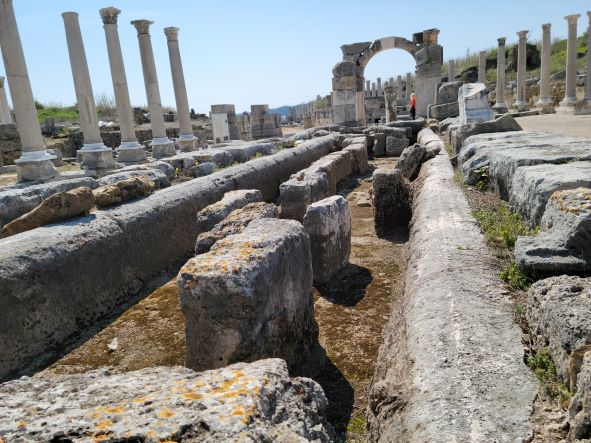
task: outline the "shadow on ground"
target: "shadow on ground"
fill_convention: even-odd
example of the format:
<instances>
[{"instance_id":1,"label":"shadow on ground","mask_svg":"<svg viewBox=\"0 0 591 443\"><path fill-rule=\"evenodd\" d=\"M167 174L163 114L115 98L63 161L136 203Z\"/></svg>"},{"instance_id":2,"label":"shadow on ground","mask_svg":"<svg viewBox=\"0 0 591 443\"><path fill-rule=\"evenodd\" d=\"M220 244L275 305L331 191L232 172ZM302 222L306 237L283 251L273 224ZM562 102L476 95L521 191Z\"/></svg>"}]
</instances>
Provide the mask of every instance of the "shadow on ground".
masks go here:
<instances>
[{"instance_id":1,"label":"shadow on ground","mask_svg":"<svg viewBox=\"0 0 591 443\"><path fill-rule=\"evenodd\" d=\"M373 280L370 269L351 263L350 263L335 275L328 283L315 286L320 296L333 303L350 307L356 305L365 295L367 288Z\"/></svg>"}]
</instances>

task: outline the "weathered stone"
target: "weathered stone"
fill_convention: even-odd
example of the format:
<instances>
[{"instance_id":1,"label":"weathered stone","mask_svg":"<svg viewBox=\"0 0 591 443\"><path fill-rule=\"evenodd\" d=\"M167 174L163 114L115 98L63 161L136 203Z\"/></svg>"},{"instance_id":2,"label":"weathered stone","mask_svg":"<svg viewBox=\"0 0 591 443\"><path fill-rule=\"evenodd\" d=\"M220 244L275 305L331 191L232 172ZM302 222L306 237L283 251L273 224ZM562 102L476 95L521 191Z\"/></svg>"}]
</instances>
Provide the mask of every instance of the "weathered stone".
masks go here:
<instances>
[{"instance_id":1,"label":"weathered stone","mask_svg":"<svg viewBox=\"0 0 591 443\"><path fill-rule=\"evenodd\" d=\"M133 170L118 172L103 177L97 180L100 186L106 186L113 185L126 180L137 177L144 178L153 182L156 189L161 189L170 186L170 182L168 178L164 173L157 169L146 169L142 170Z\"/></svg>"},{"instance_id":2,"label":"weathered stone","mask_svg":"<svg viewBox=\"0 0 591 443\"><path fill-rule=\"evenodd\" d=\"M165 174L168 179L171 180L175 178L175 168L169 163L162 161L154 161L149 163L136 165L127 166L123 168L117 170L116 172L134 171L139 171L150 170L155 169Z\"/></svg>"},{"instance_id":3,"label":"weathered stone","mask_svg":"<svg viewBox=\"0 0 591 443\"><path fill-rule=\"evenodd\" d=\"M277 357L285 359L291 371L299 369L306 363L316 345L318 329L314 316L312 293L312 263L309 238L301 224L292 220L259 219L251 222L242 233L229 236L215 244L209 252L192 258L181 269L177 278L181 310L185 318L185 328L187 347L186 365L192 369L215 368L239 361L254 361L262 358Z\"/></svg>"},{"instance_id":4,"label":"weathered stone","mask_svg":"<svg viewBox=\"0 0 591 443\"><path fill-rule=\"evenodd\" d=\"M377 134L382 133L386 135L403 139L412 136L412 129L409 127L392 127L384 125L380 125L372 128L373 132Z\"/></svg>"},{"instance_id":5,"label":"weathered stone","mask_svg":"<svg viewBox=\"0 0 591 443\"><path fill-rule=\"evenodd\" d=\"M358 55L369 48L371 46L372 42L359 42L361 43L356 43L344 45L340 46L343 53L343 55Z\"/></svg>"},{"instance_id":6,"label":"weathered stone","mask_svg":"<svg viewBox=\"0 0 591 443\"><path fill-rule=\"evenodd\" d=\"M303 224L310 238L314 282L319 284L326 283L341 269L348 263L351 249L351 217L347 201L341 196L332 196L309 205L303 220Z\"/></svg>"},{"instance_id":7,"label":"weathered stone","mask_svg":"<svg viewBox=\"0 0 591 443\"><path fill-rule=\"evenodd\" d=\"M355 144L361 144L365 146L367 149L368 143L368 136L364 135L361 135L357 136L345 136L342 141L341 144L342 149L344 149L349 146Z\"/></svg>"},{"instance_id":8,"label":"weathered stone","mask_svg":"<svg viewBox=\"0 0 591 443\"><path fill-rule=\"evenodd\" d=\"M323 172L327 174L329 196L336 194L337 184L351 175L353 168L353 154L349 151L344 150L332 153L325 156L313 163L308 169L311 172Z\"/></svg>"},{"instance_id":9,"label":"weathered stone","mask_svg":"<svg viewBox=\"0 0 591 443\"><path fill-rule=\"evenodd\" d=\"M9 188L0 191L0 225L5 224L30 211L39 205L45 199L53 194L64 192L80 187L85 187L93 189L99 186L97 181L89 177L63 180L18 188L20 187Z\"/></svg>"},{"instance_id":10,"label":"weathered stone","mask_svg":"<svg viewBox=\"0 0 591 443\"><path fill-rule=\"evenodd\" d=\"M204 176L212 174L216 169L215 163L211 162L205 162L192 167L187 171L189 175L195 178Z\"/></svg>"},{"instance_id":11,"label":"weathered stone","mask_svg":"<svg viewBox=\"0 0 591 443\"><path fill-rule=\"evenodd\" d=\"M509 201L512 207L528 221L531 226L539 226L548 201L555 191L571 189L582 187L591 187L591 162L586 161L582 162L574 162L563 164L543 164L531 166L518 167L513 176Z\"/></svg>"},{"instance_id":12,"label":"weathered stone","mask_svg":"<svg viewBox=\"0 0 591 443\"><path fill-rule=\"evenodd\" d=\"M549 274L580 273L591 271L591 208L591 188L578 188L573 190L557 191L551 196L542 219L542 231L534 237L518 237L515 246L515 259L519 266L526 271L539 275Z\"/></svg>"},{"instance_id":13,"label":"weathered stone","mask_svg":"<svg viewBox=\"0 0 591 443\"><path fill-rule=\"evenodd\" d=\"M330 135L329 134L329 132L323 129L319 129L313 133L313 137L317 137Z\"/></svg>"},{"instance_id":14,"label":"weathered stone","mask_svg":"<svg viewBox=\"0 0 591 443\"><path fill-rule=\"evenodd\" d=\"M84 187L79 187L72 190L57 193L48 197L38 206L31 211L23 215L4 226L2 230L3 236L10 236L49 224L68 219L87 213L94 205L93 192L90 188Z\"/></svg>"},{"instance_id":15,"label":"weathered stone","mask_svg":"<svg viewBox=\"0 0 591 443\"><path fill-rule=\"evenodd\" d=\"M548 348L556 367L556 373L569 388L574 391L576 387L577 378L585 351L591 351L591 279L572 276L562 275L541 280L533 284L528 292L526 316L530 330L531 338L536 349Z\"/></svg>"},{"instance_id":16,"label":"weathered stone","mask_svg":"<svg viewBox=\"0 0 591 443\"><path fill-rule=\"evenodd\" d=\"M138 197L150 195L155 190L155 185L153 181L145 177L138 176L122 180L112 185L107 185L97 188L93 191L96 206L99 208L115 205L131 200Z\"/></svg>"},{"instance_id":17,"label":"weathered stone","mask_svg":"<svg viewBox=\"0 0 591 443\"><path fill-rule=\"evenodd\" d=\"M426 148L419 144L414 144L416 145L410 146L403 151L395 167L396 170L400 170L403 176L404 177L409 180L413 180L417 176L426 152Z\"/></svg>"},{"instance_id":18,"label":"weathered stone","mask_svg":"<svg viewBox=\"0 0 591 443\"><path fill-rule=\"evenodd\" d=\"M228 235L240 233L247 227L250 222L256 219L267 218L277 218L278 214L277 207L273 204L261 202L250 203L243 207L233 211L223 220L214 226L211 231L201 233L197 238L195 249L195 254L202 254L209 251L216 241L226 238Z\"/></svg>"},{"instance_id":19,"label":"weathered stone","mask_svg":"<svg viewBox=\"0 0 591 443\"><path fill-rule=\"evenodd\" d=\"M451 141L457 154L467 138L473 135L484 133L504 132L513 131L522 131L521 127L510 114L505 114L493 121L484 122L465 125L460 125L458 129L451 133Z\"/></svg>"},{"instance_id":20,"label":"weathered stone","mask_svg":"<svg viewBox=\"0 0 591 443\"><path fill-rule=\"evenodd\" d=\"M412 216L412 196L409 184L400 170L388 170L376 169L373 174L372 196L374 209L374 224L376 233L380 236L388 235L400 232L406 232Z\"/></svg>"},{"instance_id":21,"label":"weathered stone","mask_svg":"<svg viewBox=\"0 0 591 443\"><path fill-rule=\"evenodd\" d=\"M185 170L194 166L196 161L200 163L211 162L215 163L218 167L226 167L231 165L234 161L233 156L225 148L221 149L215 148L217 149L209 149L184 153L180 153L174 156L161 159L161 161L170 164L175 169Z\"/></svg>"},{"instance_id":22,"label":"weathered stone","mask_svg":"<svg viewBox=\"0 0 591 443\"><path fill-rule=\"evenodd\" d=\"M409 140L405 138L403 139L391 136L386 136L386 145L385 150L386 156L391 157L399 157L402 153L409 145Z\"/></svg>"},{"instance_id":23,"label":"weathered stone","mask_svg":"<svg viewBox=\"0 0 591 443\"><path fill-rule=\"evenodd\" d=\"M445 104L431 105L429 108L429 117L439 120L444 120L450 118L457 117L459 114L459 102L454 102Z\"/></svg>"},{"instance_id":24,"label":"weathered stone","mask_svg":"<svg viewBox=\"0 0 591 443\"><path fill-rule=\"evenodd\" d=\"M419 144L425 148L426 152L423 161L426 161L434 157L444 150L444 144L440 137L435 134L430 128L426 128L421 130L417 136L417 140Z\"/></svg>"},{"instance_id":25,"label":"weathered stone","mask_svg":"<svg viewBox=\"0 0 591 443\"><path fill-rule=\"evenodd\" d=\"M581 366L581 370L577 378L577 390L570 402L569 407L569 422L570 426L569 435L569 440L575 441L587 439L591 439L591 352L586 352Z\"/></svg>"},{"instance_id":26,"label":"weathered stone","mask_svg":"<svg viewBox=\"0 0 591 443\"><path fill-rule=\"evenodd\" d=\"M328 402L320 386L309 378L290 378L284 361L277 359L269 359L250 363L240 363L221 369L197 373L189 369L180 367L156 367L114 375L105 370L46 378L26 378L0 385L0 394L3 399L0 409L0 434L5 441L56 441L66 439L77 442L97 440L110 441L200 441L217 442L240 441L310 441L327 442L334 441L334 432L326 417Z\"/></svg>"},{"instance_id":27,"label":"weathered stone","mask_svg":"<svg viewBox=\"0 0 591 443\"><path fill-rule=\"evenodd\" d=\"M385 150L386 146L386 135L383 133L376 133L375 135L375 139L373 148L373 152L374 156L378 157L382 157L386 154Z\"/></svg>"},{"instance_id":28,"label":"weathered stone","mask_svg":"<svg viewBox=\"0 0 591 443\"><path fill-rule=\"evenodd\" d=\"M460 87L458 96L460 124L465 125L475 123L479 123L494 120L494 114L488 102L486 88L485 84L479 83L472 83L468 84L465 84Z\"/></svg>"},{"instance_id":29,"label":"weathered stone","mask_svg":"<svg viewBox=\"0 0 591 443\"><path fill-rule=\"evenodd\" d=\"M53 165L57 167L62 166L64 165L62 152L58 149L47 149L48 154L54 157L50 160L53 164Z\"/></svg>"},{"instance_id":30,"label":"weathered stone","mask_svg":"<svg viewBox=\"0 0 591 443\"><path fill-rule=\"evenodd\" d=\"M436 104L439 105L446 104L450 104L458 101L458 97L459 89L464 84L460 81L454 81L450 82L444 83L439 87L437 94L437 99Z\"/></svg>"},{"instance_id":31,"label":"weathered stone","mask_svg":"<svg viewBox=\"0 0 591 443\"><path fill-rule=\"evenodd\" d=\"M197 227L199 233L210 231L219 223L223 221L232 211L243 207L250 203L259 202L263 200L261 192L257 190L246 189L227 192L221 200L202 209L197 215Z\"/></svg>"},{"instance_id":32,"label":"weathered stone","mask_svg":"<svg viewBox=\"0 0 591 443\"><path fill-rule=\"evenodd\" d=\"M367 148L365 143L361 144L359 143L349 145L342 150L350 152L353 156L353 173L358 174L365 174L368 169L368 155Z\"/></svg>"}]
</instances>

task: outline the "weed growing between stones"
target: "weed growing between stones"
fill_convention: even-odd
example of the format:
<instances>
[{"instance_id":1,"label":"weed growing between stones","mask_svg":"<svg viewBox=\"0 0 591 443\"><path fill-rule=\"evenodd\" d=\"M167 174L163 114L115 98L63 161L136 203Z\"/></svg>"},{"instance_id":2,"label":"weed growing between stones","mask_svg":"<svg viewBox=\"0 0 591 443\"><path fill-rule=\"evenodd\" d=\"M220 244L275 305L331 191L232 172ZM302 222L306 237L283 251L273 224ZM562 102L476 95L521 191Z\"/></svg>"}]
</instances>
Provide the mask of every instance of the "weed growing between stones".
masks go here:
<instances>
[{"instance_id":1,"label":"weed growing between stones","mask_svg":"<svg viewBox=\"0 0 591 443\"><path fill-rule=\"evenodd\" d=\"M558 379L555 365L552 359L550 352L547 348L542 348L537 352L529 356L527 361L528 365L532 370L538 379L545 393L553 399L558 399L562 405L567 404L574 393L572 392L562 383Z\"/></svg>"},{"instance_id":2,"label":"weed growing between stones","mask_svg":"<svg viewBox=\"0 0 591 443\"><path fill-rule=\"evenodd\" d=\"M525 224L522 219L518 214L511 212L507 206L502 206L493 210L482 210L474 211L473 215L478 221L488 243L509 250L513 250L517 237L527 235L536 234L538 230L530 230Z\"/></svg>"},{"instance_id":3,"label":"weed growing between stones","mask_svg":"<svg viewBox=\"0 0 591 443\"><path fill-rule=\"evenodd\" d=\"M501 279L507 283L512 289L517 290L527 290L531 283L530 279L524 274L519 267L515 262L511 262L511 264L504 269L500 274Z\"/></svg>"}]
</instances>

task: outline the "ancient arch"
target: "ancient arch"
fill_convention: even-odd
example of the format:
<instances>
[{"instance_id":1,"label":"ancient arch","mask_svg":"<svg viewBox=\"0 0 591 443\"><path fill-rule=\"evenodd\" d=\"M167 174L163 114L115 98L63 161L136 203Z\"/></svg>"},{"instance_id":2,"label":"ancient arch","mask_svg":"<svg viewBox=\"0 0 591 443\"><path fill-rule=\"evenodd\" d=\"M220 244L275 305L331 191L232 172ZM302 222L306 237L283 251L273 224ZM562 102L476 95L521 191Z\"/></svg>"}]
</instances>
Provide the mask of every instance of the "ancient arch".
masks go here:
<instances>
[{"instance_id":1,"label":"ancient arch","mask_svg":"<svg viewBox=\"0 0 591 443\"><path fill-rule=\"evenodd\" d=\"M333 119L334 123L355 126L365 124L364 86L365 79L364 74L365 68L374 55L382 51L392 49L402 49L411 54L415 60L416 66L416 74L415 91L417 95L417 115L426 117L428 105L433 104L437 86L441 78L441 69L443 57L443 49L438 43L439 29L431 29L413 34L413 41L398 37L388 37L369 42L355 43L341 46L343 57L342 61L333 67L333 92L332 99Z\"/></svg>"}]
</instances>

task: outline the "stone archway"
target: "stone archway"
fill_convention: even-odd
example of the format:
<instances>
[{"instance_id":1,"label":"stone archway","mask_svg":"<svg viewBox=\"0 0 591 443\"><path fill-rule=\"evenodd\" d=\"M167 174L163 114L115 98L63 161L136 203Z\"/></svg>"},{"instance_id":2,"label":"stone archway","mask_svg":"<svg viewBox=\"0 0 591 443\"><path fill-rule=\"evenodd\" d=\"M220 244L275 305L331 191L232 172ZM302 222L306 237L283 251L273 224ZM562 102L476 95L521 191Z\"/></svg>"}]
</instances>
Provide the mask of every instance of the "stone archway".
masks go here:
<instances>
[{"instance_id":1,"label":"stone archway","mask_svg":"<svg viewBox=\"0 0 591 443\"><path fill-rule=\"evenodd\" d=\"M416 72L415 91L417 95L417 115L427 117L427 107L433 103L438 83L440 82L443 57L443 49L438 43L439 29L431 29L413 34L413 41L398 37L388 37L369 42L355 43L341 46L344 59L333 68L333 93L332 97L333 123L352 126L365 125L364 83L365 79L364 74L365 68L374 55L382 51L392 49L402 49L411 54L415 60Z\"/></svg>"}]
</instances>

